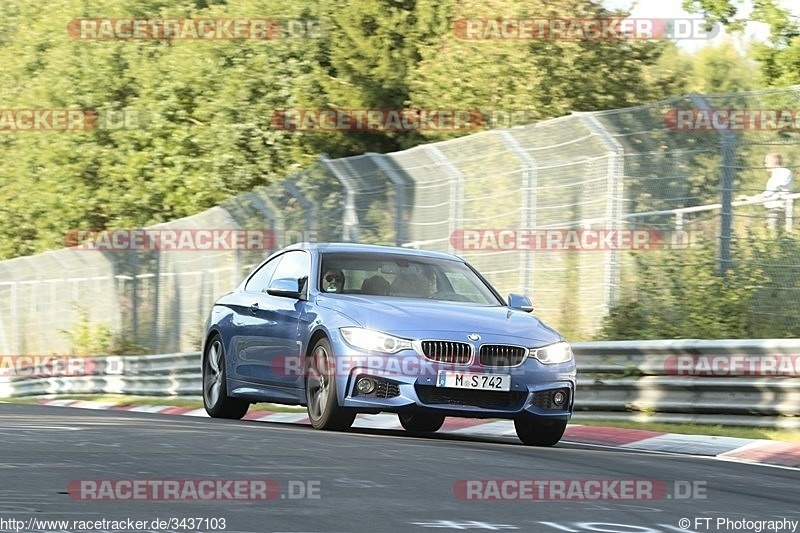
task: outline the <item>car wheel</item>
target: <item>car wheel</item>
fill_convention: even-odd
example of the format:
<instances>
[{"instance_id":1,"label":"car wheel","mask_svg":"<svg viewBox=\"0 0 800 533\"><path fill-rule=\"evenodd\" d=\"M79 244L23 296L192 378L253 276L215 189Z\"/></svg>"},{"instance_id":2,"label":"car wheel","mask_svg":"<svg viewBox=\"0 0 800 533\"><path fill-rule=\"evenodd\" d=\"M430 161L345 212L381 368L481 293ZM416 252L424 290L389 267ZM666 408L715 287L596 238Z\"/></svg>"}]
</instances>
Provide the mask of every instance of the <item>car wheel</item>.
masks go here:
<instances>
[{"instance_id":1,"label":"car wheel","mask_svg":"<svg viewBox=\"0 0 800 533\"><path fill-rule=\"evenodd\" d=\"M441 428L446 416L433 413L429 413L416 411L410 411L398 414L399 421L405 430L411 432L428 433L437 431Z\"/></svg>"},{"instance_id":2,"label":"car wheel","mask_svg":"<svg viewBox=\"0 0 800 533\"><path fill-rule=\"evenodd\" d=\"M308 360L308 370L306 378L306 386L307 408L310 421L314 428L328 430L344 430L351 426L356 416L356 412L352 410L343 408L338 405L335 374L335 364L330 343L326 338L322 338L316 343Z\"/></svg>"},{"instance_id":3,"label":"car wheel","mask_svg":"<svg viewBox=\"0 0 800 533\"><path fill-rule=\"evenodd\" d=\"M524 444L534 446L552 446L559 442L567 426L567 421L561 420L549 420L541 421L522 416L515 419L514 422L515 429L518 437Z\"/></svg>"},{"instance_id":4,"label":"car wheel","mask_svg":"<svg viewBox=\"0 0 800 533\"><path fill-rule=\"evenodd\" d=\"M204 357L202 369L203 399L205 410L212 418L240 419L245 415L249 407L249 403L240 399L232 398L227 395L227 388L224 351L223 344L219 335L215 335L209 340Z\"/></svg>"}]
</instances>

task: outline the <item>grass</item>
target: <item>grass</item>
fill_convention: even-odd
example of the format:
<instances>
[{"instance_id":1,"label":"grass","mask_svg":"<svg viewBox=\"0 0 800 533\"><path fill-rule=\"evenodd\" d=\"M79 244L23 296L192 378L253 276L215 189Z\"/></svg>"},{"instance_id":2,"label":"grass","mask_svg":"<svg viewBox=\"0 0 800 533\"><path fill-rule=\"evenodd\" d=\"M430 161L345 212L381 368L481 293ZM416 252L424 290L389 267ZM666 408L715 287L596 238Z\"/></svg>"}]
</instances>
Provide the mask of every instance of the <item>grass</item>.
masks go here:
<instances>
[{"instance_id":1,"label":"grass","mask_svg":"<svg viewBox=\"0 0 800 533\"><path fill-rule=\"evenodd\" d=\"M800 430L757 428L748 427L679 423L623 421L619 420L583 419L577 417L573 419L573 423L585 425L623 428L628 429L637 429L682 434L705 435L758 439L774 440L800 443Z\"/></svg>"},{"instance_id":2,"label":"grass","mask_svg":"<svg viewBox=\"0 0 800 533\"><path fill-rule=\"evenodd\" d=\"M576 424L646 430L671 433L718 436L785 441L795 443L800 443L800 430L777 429L714 425L665 423L661 422L642 422L598 419L584 420L578 415L572 420ZM150 397L99 395L75 395L68 399L77 400L112 402L123 406L134 405L154 405L193 408L203 408L202 400L198 399L174 397ZM276 412L305 412L305 407L262 403L256 405L256 409ZM44 399L56 399L51 397L35 397L5 398L1 401L13 403L35 403Z\"/></svg>"}]
</instances>

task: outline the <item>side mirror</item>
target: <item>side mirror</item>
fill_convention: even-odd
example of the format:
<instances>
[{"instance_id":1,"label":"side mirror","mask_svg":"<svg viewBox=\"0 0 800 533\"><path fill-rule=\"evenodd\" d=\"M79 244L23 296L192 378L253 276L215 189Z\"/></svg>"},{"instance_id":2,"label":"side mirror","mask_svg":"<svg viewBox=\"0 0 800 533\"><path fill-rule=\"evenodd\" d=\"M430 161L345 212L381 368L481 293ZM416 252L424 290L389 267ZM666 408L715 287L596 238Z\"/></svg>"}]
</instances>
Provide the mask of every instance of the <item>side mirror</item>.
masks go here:
<instances>
[{"instance_id":1,"label":"side mirror","mask_svg":"<svg viewBox=\"0 0 800 533\"><path fill-rule=\"evenodd\" d=\"M519 310L526 312L531 312L535 309L529 297L520 294L510 293L508 297L508 307L512 309Z\"/></svg>"},{"instance_id":2,"label":"side mirror","mask_svg":"<svg viewBox=\"0 0 800 533\"><path fill-rule=\"evenodd\" d=\"M301 299L303 296L299 280L292 278L281 278L279 279L272 280L267 290L268 294L273 296L286 297L297 299Z\"/></svg>"}]
</instances>

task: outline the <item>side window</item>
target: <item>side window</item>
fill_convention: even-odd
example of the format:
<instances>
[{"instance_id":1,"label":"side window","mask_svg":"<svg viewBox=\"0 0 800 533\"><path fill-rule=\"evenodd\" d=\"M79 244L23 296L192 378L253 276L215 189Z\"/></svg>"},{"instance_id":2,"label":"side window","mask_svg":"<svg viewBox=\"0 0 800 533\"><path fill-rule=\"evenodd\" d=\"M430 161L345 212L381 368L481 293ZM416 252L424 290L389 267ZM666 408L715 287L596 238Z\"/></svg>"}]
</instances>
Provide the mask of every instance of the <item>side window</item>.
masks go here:
<instances>
[{"instance_id":1,"label":"side window","mask_svg":"<svg viewBox=\"0 0 800 533\"><path fill-rule=\"evenodd\" d=\"M283 255L275 258L262 266L248 281L245 286L246 291L266 292L269 283L276 268L283 257Z\"/></svg>"},{"instance_id":2,"label":"side window","mask_svg":"<svg viewBox=\"0 0 800 533\"><path fill-rule=\"evenodd\" d=\"M285 278L298 279L301 291L306 290L311 268L310 256L307 252L296 250L298 251L290 251L282 255L280 262L272 277L274 279L281 279Z\"/></svg>"}]
</instances>

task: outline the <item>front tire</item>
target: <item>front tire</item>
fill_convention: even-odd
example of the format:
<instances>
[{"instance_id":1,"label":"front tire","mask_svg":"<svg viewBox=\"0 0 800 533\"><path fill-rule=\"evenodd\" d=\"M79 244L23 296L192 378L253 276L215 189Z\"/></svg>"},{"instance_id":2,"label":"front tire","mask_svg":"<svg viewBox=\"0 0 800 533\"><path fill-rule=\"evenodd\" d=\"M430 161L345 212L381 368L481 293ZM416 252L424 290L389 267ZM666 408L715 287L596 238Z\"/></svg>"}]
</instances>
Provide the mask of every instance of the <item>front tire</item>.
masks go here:
<instances>
[{"instance_id":1,"label":"front tire","mask_svg":"<svg viewBox=\"0 0 800 533\"><path fill-rule=\"evenodd\" d=\"M523 416L515 419L514 424L518 438L526 445L534 446L547 447L555 445L562 437L567 425L567 421L563 420L535 420L529 417Z\"/></svg>"},{"instance_id":2,"label":"front tire","mask_svg":"<svg viewBox=\"0 0 800 533\"><path fill-rule=\"evenodd\" d=\"M228 397L227 391L226 368L223 343L219 335L214 335L209 341L204 355L202 369L203 399L205 410L212 418L241 419L246 413L249 408L249 403L239 399Z\"/></svg>"},{"instance_id":3,"label":"front tire","mask_svg":"<svg viewBox=\"0 0 800 533\"><path fill-rule=\"evenodd\" d=\"M355 411L340 407L338 403L336 388L335 362L330 343L327 338L322 338L315 344L311 353L308 357L308 370L306 378L306 387L307 409L310 421L314 428L326 430L344 430L350 427L357 416Z\"/></svg>"},{"instance_id":4,"label":"front tire","mask_svg":"<svg viewBox=\"0 0 800 533\"><path fill-rule=\"evenodd\" d=\"M413 433L431 433L435 432L441 428L445 420L445 416L439 414L416 411L398 413L399 420L403 428L407 431Z\"/></svg>"}]
</instances>

